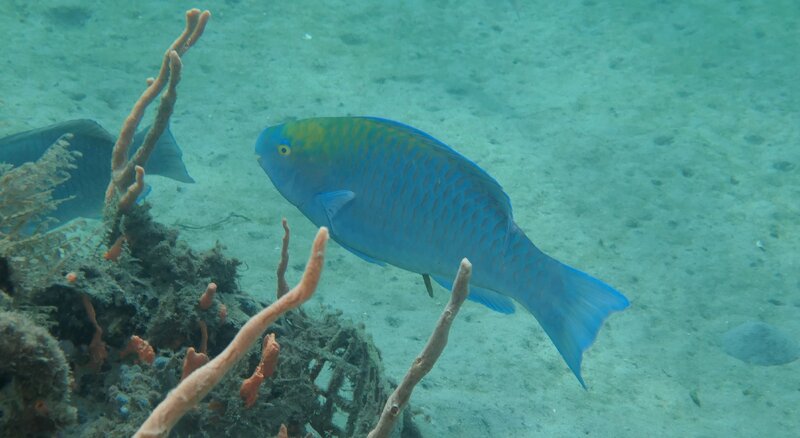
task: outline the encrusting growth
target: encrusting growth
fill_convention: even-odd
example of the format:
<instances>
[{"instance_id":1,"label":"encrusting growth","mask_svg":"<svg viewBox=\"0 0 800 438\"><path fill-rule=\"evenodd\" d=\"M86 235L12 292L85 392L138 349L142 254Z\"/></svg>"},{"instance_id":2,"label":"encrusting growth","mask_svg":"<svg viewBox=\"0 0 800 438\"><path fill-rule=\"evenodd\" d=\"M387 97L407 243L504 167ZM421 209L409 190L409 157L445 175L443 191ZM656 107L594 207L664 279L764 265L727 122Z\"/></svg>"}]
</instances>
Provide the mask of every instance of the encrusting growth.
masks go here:
<instances>
[{"instance_id":1,"label":"encrusting growth","mask_svg":"<svg viewBox=\"0 0 800 438\"><path fill-rule=\"evenodd\" d=\"M142 363L152 364L155 358L155 352L153 348L149 343L149 342L136 335L133 335L125 349L120 352L120 359L130 354L135 354Z\"/></svg>"},{"instance_id":2,"label":"encrusting growth","mask_svg":"<svg viewBox=\"0 0 800 438\"><path fill-rule=\"evenodd\" d=\"M300 283L282 297L249 319L242 327L227 347L210 362L196 370L180 382L153 411L134 436L139 438L152 437L165 437L185 413L199 402L247 352L250 347L274 321L284 313L299 306L313 295L320 278L323 266L325 249L329 234L327 228L323 227L318 231L312 246L312 251Z\"/></svg>"}]
</instances>

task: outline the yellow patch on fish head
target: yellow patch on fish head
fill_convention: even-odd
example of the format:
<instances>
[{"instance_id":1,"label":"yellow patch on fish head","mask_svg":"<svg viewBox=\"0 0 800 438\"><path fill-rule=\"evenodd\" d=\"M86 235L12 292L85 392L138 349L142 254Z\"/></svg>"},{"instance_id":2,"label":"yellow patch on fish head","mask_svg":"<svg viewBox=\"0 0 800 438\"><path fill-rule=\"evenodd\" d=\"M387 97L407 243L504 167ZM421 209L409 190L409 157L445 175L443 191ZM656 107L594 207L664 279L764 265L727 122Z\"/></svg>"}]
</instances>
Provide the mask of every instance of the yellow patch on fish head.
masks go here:
<instances>
[{"instance_id":1,"label":"yellow patch on fish head","mask_svg":"<svg viewBox=\"0 0 800 438\"><path fill-rule=\"evenodd\" d=\"M310 153L315 153L326 144L325 140L326 130L317 120L303 120L305 121L290 122L285 125L284 131L284 135L288 138L292 140L292 146L299 151Z\"/></svg>"}]
</instances>

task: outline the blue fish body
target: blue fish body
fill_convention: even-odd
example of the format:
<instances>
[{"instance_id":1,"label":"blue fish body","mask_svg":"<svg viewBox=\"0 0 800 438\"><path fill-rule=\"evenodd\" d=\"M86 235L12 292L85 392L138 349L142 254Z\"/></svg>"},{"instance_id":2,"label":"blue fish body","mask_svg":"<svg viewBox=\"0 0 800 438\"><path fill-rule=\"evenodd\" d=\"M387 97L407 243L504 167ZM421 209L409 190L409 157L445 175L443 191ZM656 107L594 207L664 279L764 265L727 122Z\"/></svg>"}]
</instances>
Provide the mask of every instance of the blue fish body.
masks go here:
<instances>
[{"instance_id":1,"label":"blue fish body","mask_svg":"<svg viewBox=\"0 0 800 438\"><path fill-rule=\"evenodd\" d=\"M469 298L506 314L514 311L514 301L521 304L535 316L584 388L580 370L582 354L593 342L601 325L610 313L627 308L628 299L603 282L557 261L540 251L514 222L509 198L495 180L477 165L426 133L394 121L364 117L342 117L299 120L266 128L258 138L255 149L262 167L281 194L318 226L328 227L334 240L364 259L377 263L387 263L412 272L430 275L445 286L454 277L461 259L467 257L473 266Z\"/></svg>"}]
</instances>

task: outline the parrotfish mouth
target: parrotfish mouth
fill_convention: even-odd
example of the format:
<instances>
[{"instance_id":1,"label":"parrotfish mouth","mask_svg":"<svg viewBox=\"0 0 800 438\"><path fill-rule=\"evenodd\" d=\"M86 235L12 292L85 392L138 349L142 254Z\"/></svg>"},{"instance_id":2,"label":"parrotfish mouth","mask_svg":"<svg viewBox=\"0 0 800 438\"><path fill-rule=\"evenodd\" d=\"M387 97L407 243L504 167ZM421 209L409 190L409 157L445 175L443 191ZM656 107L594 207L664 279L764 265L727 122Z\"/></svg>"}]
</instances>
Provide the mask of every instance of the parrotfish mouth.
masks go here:
<instances>
[{"instance_id":1,"label":"parrotfish mouth","mask_svg":"<svg viewBox=\"0 0 800 438\"><path fill-rule=\"evenodd\" d=\"M302 208L305 203L298 203L292 195L293 190L297 184L297 180L299 176L296 172L293 172L279 184L276 182L275 177L265 166L264 159L261 155L257 155L257 161L277 189L280 194L298 208Z\"/></svg>"}]
</instances>

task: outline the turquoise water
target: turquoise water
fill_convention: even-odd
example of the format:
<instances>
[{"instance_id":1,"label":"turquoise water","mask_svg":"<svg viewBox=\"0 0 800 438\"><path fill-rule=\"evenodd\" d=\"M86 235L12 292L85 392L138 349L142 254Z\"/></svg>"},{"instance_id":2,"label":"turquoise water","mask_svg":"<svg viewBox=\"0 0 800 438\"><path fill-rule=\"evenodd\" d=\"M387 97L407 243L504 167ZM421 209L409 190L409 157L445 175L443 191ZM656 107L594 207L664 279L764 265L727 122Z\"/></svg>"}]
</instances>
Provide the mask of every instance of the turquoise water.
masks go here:
<instances>
[{"instance_id":1,"label":"turquoise water","mask_svg":"<svg viewBox=\"0 0 800 438\"><path fill-rule=\"evenodd\" d=\"M183 12L190 7L209 8L214 15L200 43L187 54L172 127L196 184L186 185L158 177L149 178L154 216L165 224L209 224L235 213L249 220L232 220L214 232L185 230L181 235L194 247L207 248L219 240L248 266L240 285L258 297L271 292L280 243L280 217L287 217L293 226L292 253L305 255L315 227L277 193L254 160L253 143L263 127L294 118L342 115L374 115L402 121L436 136L479 164L502 184L514 205L516 222L540 248L557 258L608 281L629 297L632 308L611 317L584 360L583 371L589 390L582 390L532 316L521 310L509 317L467 302L454 325L447 350L412 396L416 421L425 437L645 436L793 436L800 427L800 361L768 367L747 363L725 353L723 334L747 321L764 321L800 342L800 71L800 6L791 1L692 2L344 1L104 2L30 2L1 0L0 9L3 60L0 65L0 136L82 116L115 131L183 25ZM321 288L308 307L331 306L366 327L381 350L388 376L399 379L423 345L448 296L441 288L429 300L417 275L368 264L332 243Z\"/></svg>"}]
</instances>

